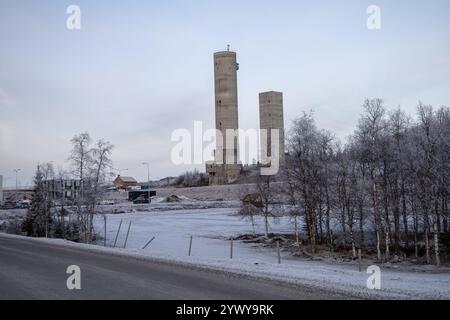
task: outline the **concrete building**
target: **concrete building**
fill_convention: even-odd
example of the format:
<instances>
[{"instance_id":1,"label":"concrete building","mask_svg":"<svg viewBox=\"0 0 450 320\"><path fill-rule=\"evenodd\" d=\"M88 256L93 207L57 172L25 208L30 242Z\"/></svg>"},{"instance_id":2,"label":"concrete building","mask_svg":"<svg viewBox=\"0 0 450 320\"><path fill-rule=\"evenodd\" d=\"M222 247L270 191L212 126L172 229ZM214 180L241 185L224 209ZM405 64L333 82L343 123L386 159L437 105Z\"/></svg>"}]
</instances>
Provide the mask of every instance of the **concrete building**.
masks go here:
<instances>
[{"instance_id":1,"label":"concrete building","mask_svg":"<svg viewBox=\"0 0 450 320\"><path fill-rule=\"evenodd\" d=\"M238 120L238 104L237 81L237 71L239 68L236 57L236 53L228 50L214 53L214 70L215 92L215 122L216 128L221 134L216 135L216 141L215 160L206 164L206 169L209 179L209 184L215 185L232 183L239 178L241 167L239 163L239 149L237 131L239 127ZM229 134L234 131L236 134Z\"/></svg>"},{"instance_id":2,"label":"concrete building","mask_svg":"<svg viewBox=\"0 0 450 320\"><path fill-rule=\"evenodd\" d=\"M31 200L33 196L34 192L34 188L32 187L21 187L17 189L15 188L3 188L3 201L4 203L11 202L15 202L25 200Z\"/></svg>"},{"instance_id":3,"label":"concrete building","mask_svg":"<svg viewBox=\"0 0 450 320\"><path fill-rule=\"evenodd\" d=\"M52 200L60 201L64 200L65 201L74 201L81 196L81 185L80 180L74 179L52 179L43 181L43 186L46 191Z\"/></svg>"},{"instance_id":4,"label":"concrete building","mask_svg":"<svg viewBox=\"0 0 450 320\"><path fill-rule=\"evenodd\" d=\"M265 163L265 156L272 157L272 147L271 130L275 129L279 129L279 163L283 165L285 157L285 138L284 127L283 104L283 96L282 92L268 91L270 92L264 92L259 94L260 129L265 129L267 133L267 145L261 145L262 163ZM263 139L261 139L261 143L263 143ZM263 130L261 134L263 134Z\"/></svg>"}]
</instances>

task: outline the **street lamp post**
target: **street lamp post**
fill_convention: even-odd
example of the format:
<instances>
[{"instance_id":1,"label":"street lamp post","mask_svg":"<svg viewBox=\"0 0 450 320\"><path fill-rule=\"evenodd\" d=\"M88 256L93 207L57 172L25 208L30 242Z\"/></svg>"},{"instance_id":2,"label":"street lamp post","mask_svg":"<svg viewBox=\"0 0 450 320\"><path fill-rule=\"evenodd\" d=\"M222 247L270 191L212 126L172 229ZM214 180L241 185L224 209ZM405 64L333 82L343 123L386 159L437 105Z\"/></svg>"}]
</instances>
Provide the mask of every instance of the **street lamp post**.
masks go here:
<instances>
[{"instance_id":1,"label":"street lamp post","mask_svg":"<svg viewBox=\"0 0 450 320\"><path fill-rule=\"evenodd\" d=\"M147 166L147 179L148 177L147 181L148 185L147 184L148 192L148 206L150 210L150 176L149 163L147 162L143 162L142 164Z\"/></svg>"},{"instance_id":2,"label":"street lamp post","mask_svg":"<svg viewBox=\"0 0 450 320\"><path fill-rule=\"evenodd\" d=\"M15 199L17 202L18 198L18 172L22 170L20 169L13 169L13 170L15 173L16 184L15 191Z\"/></svg>"}]
</instances>

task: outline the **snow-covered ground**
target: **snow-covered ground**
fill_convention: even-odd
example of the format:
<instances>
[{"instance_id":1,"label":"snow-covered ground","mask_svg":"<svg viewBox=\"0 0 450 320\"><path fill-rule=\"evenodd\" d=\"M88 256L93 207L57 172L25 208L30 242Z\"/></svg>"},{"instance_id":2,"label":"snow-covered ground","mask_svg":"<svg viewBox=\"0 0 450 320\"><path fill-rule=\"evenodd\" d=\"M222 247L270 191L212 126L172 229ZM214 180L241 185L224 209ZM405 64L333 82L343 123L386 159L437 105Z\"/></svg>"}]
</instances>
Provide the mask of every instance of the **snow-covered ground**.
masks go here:
<instances>
[{"instance_id":1,"label":"snow-covered ground","mask_svg":"<svg viewBox=\"0 0 450 320\"><path fill-rule=\"evenodd\" d=\"M368 290L366 283L369 276L366 272L359 272L356 264L341 264L313 261L292 257L287 254L282 254L282 264L278 264L276 251L271 248L234 241L234 257L230 260L230 237L240 234L252 232L250 223L236 215L237 208L210 208L208 209L156 211L107 215L107 242L110 247L113 243L121 219L123 221L121 231L117 241L117 247L123 247L128 227L131 221L131 229L127 244L127 251L151 257L186 263L207 266L222 270L260 276L344 292L362 297L385 298L425 298L450 299L450 272L429 267L425 272L407 272L381 266L381 290ZM271 232L292 232L292 225L287 218L280 218L278 223L271 223ZM96 220L97 231L103 230L103 219L99 216ZM193 235L192 255L188 258L189 239ZM156 237L145 250L141 249L151 237ZM257 222L258 231L262 232L263 224L260 218Z\"/></svg>"},{"instance_id":2,"label":"snow-covered ground","mask_svg":"<svg viewBox=\"0 0 450 320\"><path fill-rule=\"evenodd\" d=\"M222 271L297 283L338 292L343 292L355 297L372 298L450 299L450 274L448 269L431 266L420 268L414 272L396 269L381 265L381 290L369 290L366 285L369 274L359 271L356 263L338 263L315 261L290 256L286 253L282 253L282 263L278 264L276 251L271 248L234 241L234 257L230 260L230 237L252 232L251 223L236 215L237 207L224 208L224 202L215 209L213 203L206 204L201 201L185 201L181 203L166 203L157 201L150 206L150 212L147 205L139 206L121 205L101 208L105 212L118 211L127 213L107 214L107 248L102 247L104 241L98 240L98 246L71 243L67 241L59 240L40 239L37 241L49 241L56 244L75 246L90 250L130 256L134 258L156 260L182 264L198 268L211 268ZM292 225L287 218L280 218L277 223L271 223L271 232L292 233ZM97 215L95 221L96 230L101 236L104 227L103 216ZM112 248L118 227L121 220L123 221L116 248ZM131 227L126 249L122 249L130 221ZM193 235L192 254L188 257L189 239ZM263 224L261 219L257 219L257 231L262 233ZM145 250L141 249L152 237L156 237ZM5 214L0 211L0 217ZM368 266L366 261L364 267Z\"/></svg>"},{"instance_id":3,"label":"snow-covered ground","mask_svg":"<svg viewBox=\"0 0 450 320\"><path fill-rule=\"evenodd\" d=\"M120 222L122 220L121 231L117 241L117 247L123 247L130 221L131 227L127 244L127 248L140 249L154 236L155 238L146 250L150 253L171 255L179 257L188 255L188 250L191 234L193 238L192 250L191 255L195 257L219 259L224 259L230 257L230 243L228 239L239 234L252 233L251 223L236 215L237 208L212 208L208 209L191 209L129 213L123 214L107 214L107 245L113 245ZM234 241L234 259L241 261L268 260L271 255L273 260L277 262L277 255L269 250L248 245ZM271 231L278 232L290 232L291 228L287 219L280 219L279 223L271 225ZM96 216L95 223L97 232L103 236L104 222L102 216ZM258 227L262 228L262 222L257 219Z\"/></svg>"}]
</instances>

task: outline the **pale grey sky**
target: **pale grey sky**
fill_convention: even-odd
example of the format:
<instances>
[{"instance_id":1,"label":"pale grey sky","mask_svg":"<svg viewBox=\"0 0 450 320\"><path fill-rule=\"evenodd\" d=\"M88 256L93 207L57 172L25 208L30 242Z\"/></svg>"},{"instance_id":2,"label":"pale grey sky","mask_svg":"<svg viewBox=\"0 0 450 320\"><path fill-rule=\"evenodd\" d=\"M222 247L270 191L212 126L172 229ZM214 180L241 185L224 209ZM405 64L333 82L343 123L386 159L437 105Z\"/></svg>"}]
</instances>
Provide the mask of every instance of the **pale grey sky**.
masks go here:
<instances>
[{"instance_id":1,"label":"pale grey sky","mask_svg":"<svg viewBox=\"0 0 450 320\"><path fill-rule=\"evenodd\" d=\"M130 168L125 174L146 180L146 168L140 163L150 161L152 179L180 173L191 167L175 166L170 162L171 132L178 128L192 129L194 120L202 120L206 128L214 125L213 73L212 54L229 44L238 54L239 120L242 128L258 128L258 92L275 90L284 92L286 126L303 111L314 110L318 125L344 138L354 130L365 97L382 97L390 108L401 107L413 115L419 99L436 106L450 105L450 2L445 0L425 1L367 1L361 0L331 1L258 1L254 0L206 1L30 1L0 0L0 172L5 178L5 185L15 185L13 168L22 168L19 178L22 185L30 184L37 163L51 161L66 168L71 136L87 130L94 138L108 138L116 147L112 156L116 168ZM66 7L75 3L81 7L81 30L69 31L66 27ZM366 28L367 8L371 3L381 7L381 30L371 31Z\"/></svg>"}]
</instances>

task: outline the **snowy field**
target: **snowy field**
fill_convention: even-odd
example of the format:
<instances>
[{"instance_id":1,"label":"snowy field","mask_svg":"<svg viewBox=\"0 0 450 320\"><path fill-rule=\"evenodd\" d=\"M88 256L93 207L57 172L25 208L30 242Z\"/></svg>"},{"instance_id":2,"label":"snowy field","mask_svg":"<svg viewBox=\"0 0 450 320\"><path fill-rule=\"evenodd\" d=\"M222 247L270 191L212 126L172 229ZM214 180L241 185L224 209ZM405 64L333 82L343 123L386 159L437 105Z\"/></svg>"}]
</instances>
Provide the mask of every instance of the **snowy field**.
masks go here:
<instances>
[{"instance_id":1,"label":"snowy field","mask_svg":"<svg viewBox=\"0 0 450 320\"><path fill-rule=\"evenodd\" d=\"M131 227L127 244L127 248L140 249L153 237L155 238L145 251L153 253L177 256L187 256L191 234L193 238L191 255L195 257L219 259L229 258L230 254L230 247L229 238L236 235L252 233L251 223L236 215L237 208L211 208L209 209L199 209L140 212L121 214L107 214L107 245L112 247L121 220L123 221L120 234L117 241L117 247L123 247L130 221ZM255 247L234 241L234 259L241 261L268 259L269 254L273 256L273 262L277 261L277 254L267 249ZM287 219L279 219L279 223L270 225L272 232L292 232L291 227ZM96 231L101 235L104 228L104 219L98 215L95 220ZM263 232L262 220L257 219L257 231Z\"/></svg>"},{"instance_id":2,"label":"snowy field","mask_svg":"<svg viewBox=\"0 0 450 320\"><path fill-rule=\"evenodd\" d=\"M245 276L261 277L285 282L298 283L309 286L345 293L352 297L396 299L400 298L415 299L450 299L450 274L448 269L425 266L419 268L414 272L395 269L395 265L378 265L381 269L381 290L371 290L367 288L366 283L369 276L365 271L368 265L365 261L364 270L360 273L355 262L340 263L323 261L315 261L291 256L287 253L282 253L282 263L278 265L276 249L234 240L233 260L230 259L230 237L252 232L251 223L236 215L237 209L232 202L229 207L224 207L227 203L209 203L202 201L184 201L180 203L152 203L150 207L146 205L133 206L128 204L101 207L102 211L106 213L107 221L107 248L103 248L103 240L98 240L97 246L72 243L64 240L44 239L34 239L29 241L48 241L55 244L80 247L89 250L129 256L134 258L165 261L171 263L183 264L194 268L211 268L225 272L239 273ZM280 218L276 224L271 221L270 232L279 233L292 233L292 225L287 218ZM97 215L95 221L96 231L102 236L104 228L104 221L102 215ZM25 211L21 210L16 212L0 211L0 221L6 217L23 215ZM116 248L112 248L118 227L121 220L123 221ZM263 219L257 218L257 233L263 233ZM131 227L126 249L123 248L128 227L131 221ZM192 254L188 256L189 241L193 235ZM145 250L141 249L152 237L156 237ZM107 212L124 212L113 214Z\"/></svg>"},{"instance_id":3,"label":"snowy field","mask_svg":"<svg viewBox=\"0 0 450 320\"><path fill-rule=\"evenodd\" d=\"M381 290L368 290L366 284L369 274L359 271L356 263L340 264L306 260L282 254L282 264L278 264L276 250L255 244L248 244L234 240L233 260L230 259L230 237L252 232L250 223L236 215L237 208L211 208L209 209L179 210L157 211L107 215L107 245L112 247L120 221L123 221L121 231L117 241L117 247L123 247L128 227L131 221L131 227L126 250L141 255L185 263L206 266L221 270L259 276L338 291L361 297L376 298L409 298L450 299L450 273L444 269L439 270L432 266L426 267L420 272L407 272L381 266ZM271 232L279 233L292 232L292 226L287 218L282 218L276 223L271 223ZM96 223L97 231L103 230L103 219L97 216ZM192 254L188 258L189 238L193 235ZM263 232L263 224L261 218L257 222L257 232ZM141 249L151 237L156 237L145 250Z\"/></svg>"}]
</instances>

